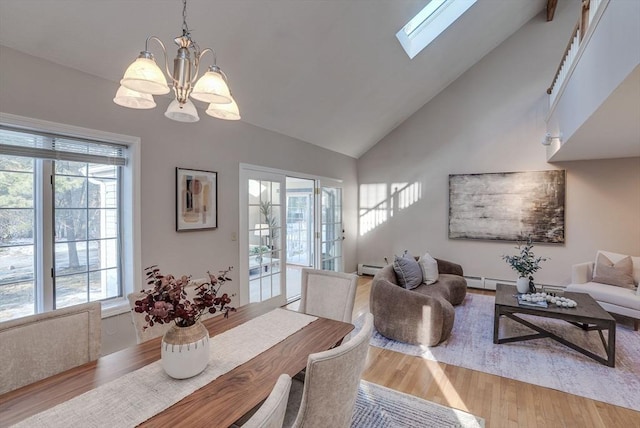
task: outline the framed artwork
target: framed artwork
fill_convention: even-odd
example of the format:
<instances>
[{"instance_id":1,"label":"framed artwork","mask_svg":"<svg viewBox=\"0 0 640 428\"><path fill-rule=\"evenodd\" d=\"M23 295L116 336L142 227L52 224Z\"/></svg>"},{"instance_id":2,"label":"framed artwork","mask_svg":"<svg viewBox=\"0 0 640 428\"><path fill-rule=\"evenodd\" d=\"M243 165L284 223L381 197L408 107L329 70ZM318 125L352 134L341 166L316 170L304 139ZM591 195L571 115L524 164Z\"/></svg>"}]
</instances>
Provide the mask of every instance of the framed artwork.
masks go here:
<instances>
[{"instance_id":1,"label":"framed artwork","mask_svg":"<svg viewBox=\"0 0 640 428\"><path fill-rule=\"evenodd\" d=\"M176 168L176 231L183 231L213 229L217 228L217 172L198 170L180 168Z\"/></svg>"},{"instance_id":2,"label":"framed artwork","mask_svg":"<svg viewBox=\"0 0 640 428\"><path fill-rule=\"evenodd\" d=\"M565 243L565 195L566 181L564 169L544 171L449 175L449 239L470 239L516 241L530 236L532 241L542 243Z\"/></svg>"}]
</instances>

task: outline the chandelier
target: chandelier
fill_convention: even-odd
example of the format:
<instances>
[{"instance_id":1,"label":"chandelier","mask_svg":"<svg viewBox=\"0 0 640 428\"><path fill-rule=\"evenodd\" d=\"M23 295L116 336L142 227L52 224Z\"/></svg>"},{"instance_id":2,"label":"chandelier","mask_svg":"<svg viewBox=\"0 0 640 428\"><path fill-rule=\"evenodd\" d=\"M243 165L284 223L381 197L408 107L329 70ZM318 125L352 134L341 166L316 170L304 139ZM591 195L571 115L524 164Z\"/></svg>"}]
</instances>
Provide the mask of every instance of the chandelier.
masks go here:
<instances>
[{"instance_id":1,"label":"chandelier","mask_svg":"<svg viewBox=\"0 0 640 428\"><path fill-rule=\"evenodd\" d=\"M199 118L196 107L190 98L209 104L205 114L224 120L239 120L240 116L238 107L229 89L227 77L216 64L216 52L209 48L201 50L196 42L192 39L186 21L186 0L183 0L183 16L182 35L173 39L179 50L173 61L173 73L169 68L169 63L165 46L157 36L149 36L145 43L145 48L125 72L120 82L120 86L113 101L120 106L136 109L150 109L156 106L153 95L163 95L171 92L165 75L156 62L148 47L150 39L156 41L162 49L165 61L165 69L175 97L165 112L165 116L173 120L184 122L197 122ZM213 57L213 65L198 79L201 59L208 51Z\"/></svg>"}]
</instances>

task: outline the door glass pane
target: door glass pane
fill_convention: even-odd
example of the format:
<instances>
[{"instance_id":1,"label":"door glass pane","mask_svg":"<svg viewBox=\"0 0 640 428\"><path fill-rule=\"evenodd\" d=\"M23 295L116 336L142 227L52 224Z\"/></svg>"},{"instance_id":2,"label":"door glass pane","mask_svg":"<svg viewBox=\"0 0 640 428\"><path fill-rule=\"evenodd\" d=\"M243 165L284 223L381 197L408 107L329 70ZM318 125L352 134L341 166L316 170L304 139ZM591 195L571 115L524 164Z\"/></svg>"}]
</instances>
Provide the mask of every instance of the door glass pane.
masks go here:
<instances>
[{"instance_id":1,"label":"door glass pane","mask_svg":"<svg viewBox=\"0 0 640 428\"><path fill-rule=\"evenodd\" d=\"M260 180L248 179L248 202L250 206L257 206L259 203L261 190L260 192Z\"/></svg>"},{"instance_id":2,"label":"door glass pane","mask_svg":"<svg viewBox=\"0 0 640 428\"><path fill-rule=\"evenodd\" d=\"M280 295L280 256L281 229L280 183L276 181L248 179L248 211L247 222L248 240L249 298L250 302L259 302Z\"/></svg>"},{"instance_id":3,"label":"door glass pane","mask_svg":"<svg viewBox=\"0 0 640 428\"><path fill-rule=\"evenodd\" d=\"M322 226L321 228L322 270L342 271L342 242L343 238L342 215L342 196L340 188L322 187Z\"/></svg>"},{"instance_id":4,"label":"door glass pane","mask_svg":"<svg viewBox=\"0 0 640 428\"><path fill-rule=\"evenodd\" d=\"M315 229L315 206L314 202L315 180L292 177L286 177L286 226L285 230L286 238L286 254L287 264L286 268L287 288L286 296L288 301L298 298L301 292L301 273L303 267L314 267L315 247L314 233Z\"/></svg>"},{"instance_id":5,"label":"door glass pane","mask_svg":"<svg viewBox=\"0 0 640 428\"><path fill-rule=\"evenodd\" d=\"M34 160L27 158L11 156L1 156L0 161L0 321L3 321L35 313L36 290L35 275L35 268L36 264L34 240L36 235L35 222Z\"/></svg>"}]
</instances>

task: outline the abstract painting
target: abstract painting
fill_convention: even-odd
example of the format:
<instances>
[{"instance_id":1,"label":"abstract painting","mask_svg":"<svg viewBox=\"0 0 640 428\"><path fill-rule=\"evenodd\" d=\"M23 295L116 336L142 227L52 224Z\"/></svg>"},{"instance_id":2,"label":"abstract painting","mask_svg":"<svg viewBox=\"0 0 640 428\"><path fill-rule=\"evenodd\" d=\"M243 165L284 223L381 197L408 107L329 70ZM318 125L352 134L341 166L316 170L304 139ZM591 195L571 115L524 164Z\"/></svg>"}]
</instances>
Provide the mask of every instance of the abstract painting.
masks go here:
<instances>
[{"instance_id":1,"label":"abstract painting","mask_svg":"<svg viewBox=\"0 0 640 428\"><path fill-rule=\"evenodd\" d=\"M449 239L471 239L517 241L529 236L534 242L547 243L565 243L565 200L566 176L564 170L550 170L548 171L514 172L449 175Z\"/></svg>"},{"instance_id":2,"label":"abstract painting","mask_svg":"<svg viewBox=\"0 0 640 428\"><path fill-rule=\"evenodd\" d=\"M176 168L176 230L180 231L212 229L217 227L217 173L215 172L180 168Z\"/></svg>"}]
</instances>

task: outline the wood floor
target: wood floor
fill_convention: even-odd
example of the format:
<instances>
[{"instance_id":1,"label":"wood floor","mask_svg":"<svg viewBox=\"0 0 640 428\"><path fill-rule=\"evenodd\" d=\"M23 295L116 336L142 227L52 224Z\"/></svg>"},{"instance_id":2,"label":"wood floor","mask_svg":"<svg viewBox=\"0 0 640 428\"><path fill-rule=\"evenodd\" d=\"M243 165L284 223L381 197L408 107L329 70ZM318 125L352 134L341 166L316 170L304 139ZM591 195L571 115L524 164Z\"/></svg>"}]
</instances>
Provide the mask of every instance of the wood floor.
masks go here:
<instances>
[{"instance_id":1,"label":"wood floor","mask_svg":"<svg viewBox=\"0 0 640 428\"><path fill-rule=\"evenodd\" d=\"M423 359L370 346L366 369L363 375L365 380L448 406L463 410L484 418L487 428L510 427L576 427L585 428L592 427L625 428L640 427L640 412L635 411L542 387L473 370ZM372 277L360 277L354 309L354 318L368 311L368 303ZM493 295L491 291L469 289L469 292Z\"/></svg>"}]
</instances>

